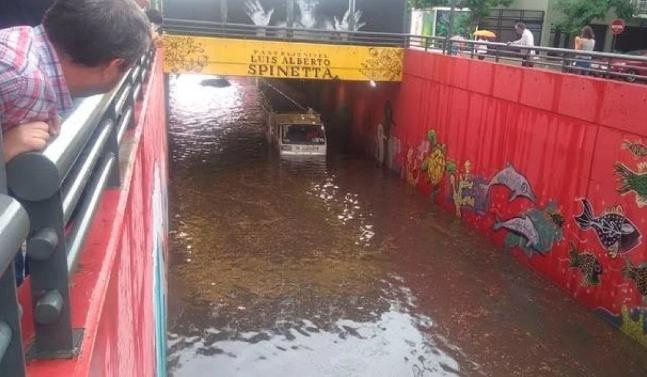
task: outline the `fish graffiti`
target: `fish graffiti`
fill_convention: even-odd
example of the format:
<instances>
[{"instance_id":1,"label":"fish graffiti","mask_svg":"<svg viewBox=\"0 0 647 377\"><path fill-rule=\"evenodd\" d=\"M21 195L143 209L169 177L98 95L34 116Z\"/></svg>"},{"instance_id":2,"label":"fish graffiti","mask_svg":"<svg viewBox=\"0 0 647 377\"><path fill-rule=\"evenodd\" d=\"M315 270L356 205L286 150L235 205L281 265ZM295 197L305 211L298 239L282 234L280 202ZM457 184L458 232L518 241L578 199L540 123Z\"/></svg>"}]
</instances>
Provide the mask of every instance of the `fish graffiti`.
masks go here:
<instances>
[{"instance_id":1,"label":"fish graffiti","mask_svg":"<svg viewBox=\"0 0 647 377\"><path fill-rule=\"evenodd\" d=\"M622 195L633 192L636 196L636 204L641 208L647 205L647 172L637 172L633 171L625 165L621 163L615 163L615 171L618 177L618 181L621 186L616 190ZM644 165L641 165L641 170L644 169Z\"/></svg>"},{"instance_id":2,"label":"fish graffiti","mask_svg":"<svg viewBox=\"0 0 647 377\"><path fill-rule=\"evenodd\" d=\"M603 274L603 268L596 256L591 251L578 251L573 243L571 243L569 252L570 258L570 268L578 269L581 273L583 277L582 285L586 286L593 285L599 285L601 280L600 276Z\"/></svg>"},{"instance_id":3,"label":"fish graffiti","mask_svg":"<svg viewBox=\"0 0 647 377\"><path fill-rule=\"evenodd\" d=\"M506 229L519 235L524 237L526 241L525 246L529 248L535 246L539 244L539 236L538 232L533 223L527 215L523 217L518 217L505 221L497 221L494 225L493 230Z\"/></svg>"},{"instance_id":4,"label":"fish graffiti","mask_svg":"<svg viewBox=\"0 0 647 377\"><path fill-rule=\"evenodd\" d=\"M497 185L502 185L506 187L510 190L509 203L519 197L525 197L535 203L537 199L533 191L529 182L526 177L516 170L512 164L508 164L506 168L497 173L492 179L489 184L490 188Z\"/></svg>"},{"instance_id":5,"label":"fish graffiti","mask_svg":"<svg viewBox=\"0 0 647 377\"><path fill-rule=\"evenodd\" d=\"M519 247L527 257L531 257L536 254L543 255L548 253L552 250L555 243L563 239L563 233L562 228L564 224L564 219L557 209L557 204L550 201L544 209L532 208L528 210L519 218L524 220L524 225L526 229L531 229L529 233L514 231L505 236L504 244L506 248L510 248ZM533 241L529 242L531 236ZM534 235L537 235L536 240ZM495 230L497 229L495 223Z\"/></svg>"},{"instance_id":6,"label":"fish graffiti","mask_svg":"<svg viewBox=\"0 0 647 377\"><path fill-rule=\"evenodd\" d=\"M628 140L625 140L622 148L632 153L636 159L647 157L647 146L638 141L639 142L632 142Z\"/></svg>"},{"instance_id":7,"label":"fish graffiti","mask_svg":"<svg viewBox=\"0 0 647 377\"><path fill-rule=\"evenodd\" d=\"M600 217L595 217L591 202L587 199L582 199L581 201L583 208L582 214L575 216L575 220L582 230L586 230L593 229L596 233L599 240L609 255L614 258L621 254L625 254L632 250L640 244L642 236L638 229L628 218L623 215L622 207L617 207L611 210L604 212Z\"/></svg>"},{"instance_id":8,"label":"fish graffiti","mask_svg":"<svg viewBox=\"0 0 647 377\"><path fill-rule=\"evenodd\" d=\"M634 264L627 260L626 265L623 270L626 277L634 282L638 291L643 297L647 301L647 263L644 263L639 266L635 266Z\"/></svg>"}]
</instances>

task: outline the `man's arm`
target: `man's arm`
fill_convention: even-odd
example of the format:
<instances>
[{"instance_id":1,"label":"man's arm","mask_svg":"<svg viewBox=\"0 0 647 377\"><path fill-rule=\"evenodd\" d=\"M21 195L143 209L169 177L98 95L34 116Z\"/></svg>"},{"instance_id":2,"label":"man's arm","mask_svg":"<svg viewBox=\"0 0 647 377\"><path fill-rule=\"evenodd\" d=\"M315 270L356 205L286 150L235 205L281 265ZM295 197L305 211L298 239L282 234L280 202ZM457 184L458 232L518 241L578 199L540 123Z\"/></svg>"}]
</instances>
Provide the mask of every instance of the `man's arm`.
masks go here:
<instances>
[{"instance_id":1,"label":"man's arm","mask_svg":"<svg viewBox=\"0 0 647 377\"><path fill-rule=\"evenodd\" d=\"M57 122L54 104L48 100L43 81L41 81L17 75L13 77L9 76L5 70L5 78L11 77L0 82L0 99L2 114L0 119L3 135L3 157L7 162L19 154L31 151L42 150L46 145L49 138L50 131L54 129L48 123L55 125Z\"/></svg>"},{"instance_id":2,"label":"man's arm","mask_svg":"<svg viewBox=\"0 0 647 377\"><path fill-rule=\"evenodd\" d=\"M35 73L34 76L17 75L12 79L3 81L0 85L0 100L3 104L4 115L3 118L5 122L9 122L9 124L3 124L3 129L14 126L21 123L34 121L51 122L55 123L56 114L55 110L56 106L55 98L51 98L53 94L47 92L44 78L40 77L41 73Z\"/></svg>"}]
</instances>

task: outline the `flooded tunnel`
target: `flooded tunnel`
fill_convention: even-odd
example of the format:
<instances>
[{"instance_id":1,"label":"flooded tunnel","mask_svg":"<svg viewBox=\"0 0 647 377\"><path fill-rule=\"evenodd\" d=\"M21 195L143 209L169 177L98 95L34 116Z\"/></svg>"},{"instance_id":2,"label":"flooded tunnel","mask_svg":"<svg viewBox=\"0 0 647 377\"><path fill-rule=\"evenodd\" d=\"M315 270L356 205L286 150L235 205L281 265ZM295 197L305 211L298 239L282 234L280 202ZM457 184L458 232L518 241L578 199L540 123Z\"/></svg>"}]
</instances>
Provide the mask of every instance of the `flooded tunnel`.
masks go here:
<instances>
[{"instance_id":1,"label":"flooded tunnel","mask_svg":"<svg viewBox=\"0 0 647 377\"><path fill-rule=\"evenodd\" d=\"M397 176L379 166L359 148L354 148L346 123L353 115L342 106L330 107L335 82L323 84L229 78L226 86L203 81L214 77L178 74L169 78L169 140L172 157L170 179L171 232L170 239L168 368L171 376L511 376L647 376L647 361L641 348L533 272L518 267L518 262L417 192ZM321 111L329 134L329 147L326 159L281 159L265 138L268 105L277 110L292 109L295 103Z\"/></svg>"}]
</instances>

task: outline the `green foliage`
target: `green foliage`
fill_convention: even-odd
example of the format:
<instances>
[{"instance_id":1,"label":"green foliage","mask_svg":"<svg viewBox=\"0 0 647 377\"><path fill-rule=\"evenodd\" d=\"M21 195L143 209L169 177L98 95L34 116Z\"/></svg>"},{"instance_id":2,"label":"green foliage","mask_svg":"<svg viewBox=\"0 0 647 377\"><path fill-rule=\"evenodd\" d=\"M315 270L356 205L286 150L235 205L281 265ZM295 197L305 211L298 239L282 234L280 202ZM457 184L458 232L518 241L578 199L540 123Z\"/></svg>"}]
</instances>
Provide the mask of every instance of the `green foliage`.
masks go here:
<instances>
[{"instance_id":1,"label":"green foliage","mask_svg":"<svg viewBox=\"0 0 647 377\"><path fill-rule=\"evenodd\" d=\"M508 7L514 0L454 0L455 6L458 8L468 8L471 10L470 17L470 23L473 28L478 25L480 19L488 15L491 10L498 7ZM408 0L410 6L414 9L423 9L438 6L451 6L451 0Z\"/></svg>"},{"instance_id":2,"label":"green foliage","mask_svg":"<svg viewBox=\"0 0 647 377\"><path fill-rule=\"evenodd\" d=\"M636 10L634 3L630 0L558 0L557 7L562 14L561 19L555 23L555 27L561 31L573 35L578 35L582 27L588 25L594 20L602 20L606 19L608 13L611 12L620 18L629 19L635 14Z\"/></svg>"}]
</instances>

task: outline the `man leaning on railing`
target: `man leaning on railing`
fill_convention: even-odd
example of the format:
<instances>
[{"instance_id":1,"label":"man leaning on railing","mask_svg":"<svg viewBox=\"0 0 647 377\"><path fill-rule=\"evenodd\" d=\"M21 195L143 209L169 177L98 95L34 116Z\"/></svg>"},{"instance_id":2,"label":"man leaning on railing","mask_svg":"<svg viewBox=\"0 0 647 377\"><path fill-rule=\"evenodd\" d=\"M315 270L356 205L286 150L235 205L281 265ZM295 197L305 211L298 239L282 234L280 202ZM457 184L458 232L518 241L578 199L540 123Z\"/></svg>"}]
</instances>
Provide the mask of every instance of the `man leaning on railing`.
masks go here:
<instances>
[{"instance_id":1,"label":"man leaning on railing","mask_svg":"<svg viewBox=\"0 0 647 377\"><path fill-rule=\"evenodd\" d=\"M520 35L520 39L508 43L508 45L513 45L529 47L533 47L535 46L533 33L528 29L524 23L519 22L515 24L515 30L518 35ZM533 67L534 63L532 61L536 52L534 49L521 49L522 61L522 66L527 67Z\"/></svg>"},{"instance_id":2,"label":"man leaning on railing","mask_svg":"<svg viewBox=\"0 0 647 377\"><path fill-rule=\"evenodd\" d=\"M50 138L58 132L62 116L72 108L72 97L81 97L110 91L122 76L147 50L150 43L150 25L143 11L131 0L57 0L46 13L40 26L34 27L24 26L0 30L0 124L3 132L4 160L9 161L18 154L44 149Z\"/></svg>"}]
</instances>

